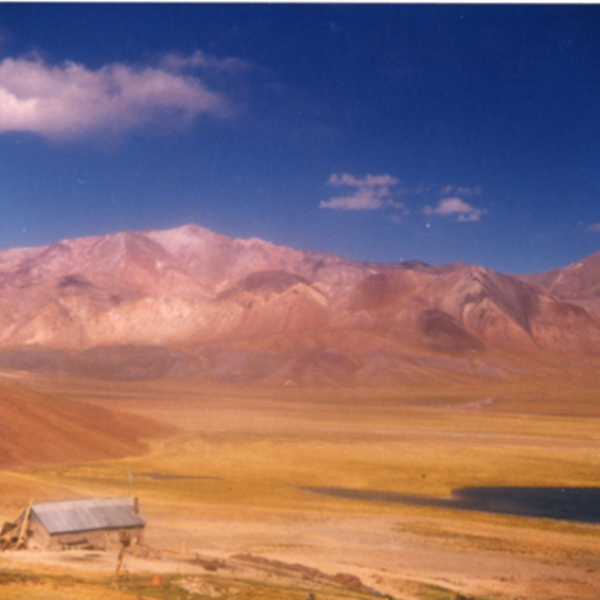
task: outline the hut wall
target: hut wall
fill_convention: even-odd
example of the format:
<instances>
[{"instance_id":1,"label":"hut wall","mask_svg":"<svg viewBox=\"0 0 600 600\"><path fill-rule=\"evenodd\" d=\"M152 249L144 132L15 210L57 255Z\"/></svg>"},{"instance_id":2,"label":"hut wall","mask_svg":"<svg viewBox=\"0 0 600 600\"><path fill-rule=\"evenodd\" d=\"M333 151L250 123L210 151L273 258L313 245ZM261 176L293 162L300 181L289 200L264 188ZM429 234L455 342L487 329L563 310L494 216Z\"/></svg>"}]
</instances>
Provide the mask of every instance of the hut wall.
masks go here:
<instances>
[{"instance_id":1,"label":"hut wall","mask_svg":"<svg viewBox=\"0 0 600 600\"><path fill-rule=\"evenodd\" d=\"M120 547L119 530L100 530L85 532L78 532L50 535L41 524L32 524L29 530L30 531L28 543L28 547L32 549L45 549L56 550L72 548L92 548L102 550ZM143 528L135 528L125 530L130 532L131 538L131 544L143 545Z\"/></svg>"},{"instance_id":2,"label":"hut wall","mask_svg":"<svg viewBox=\"0 0 600 600\"><path fill-rule=\"evenodd\" d=\"M31 549L47 549L52 547L52 538L44 527L38 522L31 520L29 524L28 531L27 547Z\"/></svg>"},{"instance_id":3,"label":"hut wall","mask_svg":"<svg viewBox=\"0 0 600 600\"><path fill-rule=\"evenodd\" d=\"M75 547L87 548L105 549L120 547L119 530L98 530L87 532L76 532L51 536L52 540L52 546L58 548L77 548ZM141 545L143 541L143 528L136 528L134 529L127 529L131 536L131 543Z\"/></svg>"}]
</instances>

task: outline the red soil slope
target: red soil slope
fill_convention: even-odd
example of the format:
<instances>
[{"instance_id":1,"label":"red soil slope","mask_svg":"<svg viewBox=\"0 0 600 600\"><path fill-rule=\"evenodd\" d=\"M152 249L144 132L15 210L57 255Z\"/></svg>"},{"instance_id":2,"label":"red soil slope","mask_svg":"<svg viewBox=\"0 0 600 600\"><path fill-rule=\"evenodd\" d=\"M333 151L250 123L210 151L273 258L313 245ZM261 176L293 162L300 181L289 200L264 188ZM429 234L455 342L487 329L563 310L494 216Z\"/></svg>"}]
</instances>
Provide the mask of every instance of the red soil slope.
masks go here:
<instances>
[{"instance_id":1,"label":"red soil slope","mask_svg":"<svg viewBox=\"0 0 600 600\"><path fill-rule=\"evenodd\" d=\"M0 468L47 463L71 463L112 458L141 453L146 447L142 439L157 435L161 430L161 426L148 420L69 400L58 400L37 393L0 382Z\"/></svg>"}]
</instances>

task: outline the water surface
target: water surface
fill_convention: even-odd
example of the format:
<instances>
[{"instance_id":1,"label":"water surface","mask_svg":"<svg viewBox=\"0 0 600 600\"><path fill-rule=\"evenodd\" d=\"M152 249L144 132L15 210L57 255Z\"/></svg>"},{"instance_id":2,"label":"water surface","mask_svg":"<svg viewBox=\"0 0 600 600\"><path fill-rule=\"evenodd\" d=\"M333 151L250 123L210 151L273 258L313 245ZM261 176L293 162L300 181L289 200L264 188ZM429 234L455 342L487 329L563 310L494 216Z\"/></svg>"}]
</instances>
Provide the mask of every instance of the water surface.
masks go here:
<instances>
[{"instance_id":1,"label":"water surface","mask_svg":"<svg viewBox=\"0 0 600 600\"><path fill-rule=\"evenodd\" d=\"M586 487L481 487L465 488L454 490L450 498L439 498L390 492L327 487L307 487L302 490L334 497L371 502L398 503L413 506L425 506L545 518L591 523L600 523L600 488Z\"/></svg>"}]
</instances>

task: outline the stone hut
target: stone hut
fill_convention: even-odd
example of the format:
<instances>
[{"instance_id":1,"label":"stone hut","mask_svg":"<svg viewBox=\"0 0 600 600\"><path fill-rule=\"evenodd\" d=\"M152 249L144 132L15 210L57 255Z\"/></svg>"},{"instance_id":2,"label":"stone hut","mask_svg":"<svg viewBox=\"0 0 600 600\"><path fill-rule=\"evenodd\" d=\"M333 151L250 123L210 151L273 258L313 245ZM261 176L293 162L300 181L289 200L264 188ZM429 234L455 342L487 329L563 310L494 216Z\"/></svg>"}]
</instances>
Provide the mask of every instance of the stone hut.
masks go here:
<instances>
[{"instance_id":1,"label":"stone hut","mask_svg":"<svg viewBox=\"0 0 600 600\"><path fill-rule=\"evenodd\" d=\"M24 546L31 548L55 549L78 548L90 548L105 549L119 544L120 536L126 533L132 544L142 544L144 530L146 523L139 511L137 499L133 500L128 497L115 497L113 498L96 498L36 503L29 506L20 516L16 523L16 530L26 531Z\"/></svg>"}]
</instances>

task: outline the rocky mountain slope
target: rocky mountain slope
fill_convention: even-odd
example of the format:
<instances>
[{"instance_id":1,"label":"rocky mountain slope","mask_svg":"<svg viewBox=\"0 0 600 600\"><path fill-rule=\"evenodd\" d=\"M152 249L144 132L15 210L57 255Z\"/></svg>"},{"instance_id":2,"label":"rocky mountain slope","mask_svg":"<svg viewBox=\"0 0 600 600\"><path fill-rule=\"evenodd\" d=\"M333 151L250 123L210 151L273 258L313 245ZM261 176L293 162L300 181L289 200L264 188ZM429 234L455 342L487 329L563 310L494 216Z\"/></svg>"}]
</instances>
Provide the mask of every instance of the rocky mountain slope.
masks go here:
<instances>
[{"instance_id":1,"label":"rocky mountain slope","mask_svg":"<svg viewBox=\"0 0 600 600\"><path fill-rule=\"evenodd\" d=\"M256 381L291 384L309 382L390 383L420 378L433 369L456 373L476 373L494 376L523 368L524 363L568 360L595 361L600 355L600 304L596 292L600 287L600 254L562 270L528 277L517 277L463 264L432 266L417 262L390 264L361 263L324 253L300 251L273 245L257 239L241 240L218 235L192 224L174 230L118 233L113 235L62 241L45 247L0 251L0 367L82 374L88 376L128 378L193 376L223 381Z\"/></svg>"},{"instance_id":2,"label":"rocky mountain slope","mask_svg":"<svg viewBox=\"0 0 600 600\"><path fill-rule=\"evenodd\" d=\"M588 257L561 269L555 269L538 274L528 275L522 279L534 287L540 292L551 296L562 301L568 302L582 306L595 313L600 314L600 251Z\"/></svg>"}]
</instances>

